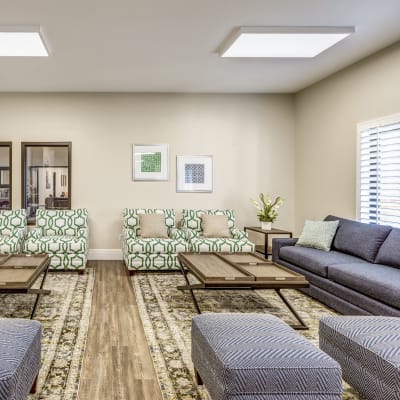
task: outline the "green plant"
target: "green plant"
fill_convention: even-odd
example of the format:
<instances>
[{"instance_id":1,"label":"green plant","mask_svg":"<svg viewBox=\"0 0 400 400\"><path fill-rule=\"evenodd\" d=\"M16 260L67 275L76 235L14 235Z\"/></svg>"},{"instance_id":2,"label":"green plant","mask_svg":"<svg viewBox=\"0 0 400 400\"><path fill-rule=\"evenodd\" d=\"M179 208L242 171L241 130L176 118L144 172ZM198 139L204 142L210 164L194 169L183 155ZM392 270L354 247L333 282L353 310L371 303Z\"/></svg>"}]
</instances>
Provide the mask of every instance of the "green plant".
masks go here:
<instances>
[{"instance_id":1,"label":"green plant","mask_svg":"<svg viewBox=\"0 0 400 400\"><path fill-rule=\"evenodd\" d=\"M257 216L261 222L274 222L278 215L278 210L284 201L284 199L278 196L273 200L269 194L265 195L261 192L259 196L261 203L253 199L251 199L254 205L257 210Z\"/></svg>"}]
</instances>

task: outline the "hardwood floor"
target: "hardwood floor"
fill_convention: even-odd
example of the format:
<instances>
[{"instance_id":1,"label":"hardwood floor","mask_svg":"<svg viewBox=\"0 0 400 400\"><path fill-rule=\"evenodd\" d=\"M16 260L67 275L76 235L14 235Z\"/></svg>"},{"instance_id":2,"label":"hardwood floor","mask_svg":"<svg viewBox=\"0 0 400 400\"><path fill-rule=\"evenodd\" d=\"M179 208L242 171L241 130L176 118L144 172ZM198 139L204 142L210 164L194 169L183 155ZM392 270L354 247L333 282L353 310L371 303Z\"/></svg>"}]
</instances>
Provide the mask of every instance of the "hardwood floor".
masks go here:
<instances>
[{"instance_id":1,"label":"hardwood floor","mask_svg":"<svg viewBox=\"0 0 400 400\"><path fill-rule=\"evenodd\" d=\"M95 269L95 281L89 331L78 399L83 400L137 400L161 400L162 398L147 345L134 294L122 261L92 261L89 265Z\"/></svg>"}]
</instances>

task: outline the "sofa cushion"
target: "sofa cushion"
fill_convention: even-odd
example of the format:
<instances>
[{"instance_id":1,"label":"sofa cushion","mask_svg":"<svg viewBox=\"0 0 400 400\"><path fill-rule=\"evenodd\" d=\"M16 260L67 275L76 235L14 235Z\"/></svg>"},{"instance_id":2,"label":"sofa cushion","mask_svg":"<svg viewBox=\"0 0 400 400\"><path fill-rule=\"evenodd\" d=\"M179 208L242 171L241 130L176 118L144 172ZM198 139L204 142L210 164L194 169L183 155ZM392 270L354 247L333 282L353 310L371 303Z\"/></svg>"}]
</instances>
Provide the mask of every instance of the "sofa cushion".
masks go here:
<instances>
[{"instance_id":1,"label":"sofa cushion","mask_svg":"<svg viewBox=\"0 0 400 400\"><path fill-rule=\"evenodd\" d=\"M231 238L232 236L229 229L228 224L228 219L226 215L213 215L203 214L201 217L202 221L203 237L223 238L227 238L225 237Z\"/></svg>"},{"instance_id":2,"label":"sofa cushion","mask_svg":"<svg viewBox=\"0 0 400 400\"><path fill-rule=\"evenodd\" d=\"M380 248L376 258L375 262L378 263L391 266L396 268L400 268L400 229L393 228Z\"/></svg>"},{"instance_id":3,"label":"sofa cushion","mask_svg":"<svg viewBox=\"0 0 400 400\"><path fill-rule=\"evenodd\" d=\"M152 208L154 209L128 208L123 209L123 226L125 229L129 229L133 230L136 236L140 235L140 227L139 214L147 214L151 213L164 214L165 218L165 223L168 229L169 230L175 227L175 209L160 209Z\"/></svg>"},{"instance_id":4,"label":"sofa cushion","mask_svg":"<svg viewBox=\"0 0 400 400\"><path fill-rule=\"evenodd\" d=\"M298 246L313 248L325 251L330 251L331 245L337 229L339 221L316 221L306 220L301 234L296 244Z\"/></svg>"},{"instance_id":5,"label":"sofa cushion","mask_svg":"<svg viewBox=\"0 0 400 400\"><path fill-rule=\"evenodd\" d=\"M165 215L156 213L150 213L146 214L139 214L140 226L140 232L142 238L168 238L168 234L167 227L165 223Z\"/></svg>"},{"instance_id":6,"label":"sofa cushion","mask_svg":"<svg viewBox=\"0 0 400 400\"><path fill-rule=\"evenodd\" d=\"M364 262L362 263L347 263L334 265L328 268L328 278L334 281L359 292L400 309L399 283L400 281L400 270L398 269L379 264L375 264Z\"/></svg>"},{"instance_id":7,"label":"sofa cushion","mask_svg":"<svg viewBox=\"0 0 400 400\"><path fill-rule=\"evenodd\" d=\"M87 228L88 224L88 213L86 209L64 210L52 210L38 209L36 212L36 226L41 228L43 235L48 236L54 235L55 236L61 236L68 235L72 236L77 234L78 230L82 228Z\"/></svg>"},{"instance_id":8,"label":"sofa cushion","mask_svg":"<svg viewBox=\"0 0 400 400\"><path fill-rule=\"evenodd\" d=\"M285 246L280 249L279 257L286 261L301 267L309 271L324 277L328 277L328 266L334 264L352 263L363 262L363 260L341 252L333 251L328 252L310 248L291 246Z\"/></svg>"},{"instance_id":9,"label":"sofa cushion","mask_svg":"<svg viewBox=\"0 0 400 400\"><path fill-rule=\"evenodd\" d=\"M339 220L339 224L333 244L334 249L359 257L371 262L374 262L379 249L392 229L390 226L378 225L372 225L346 219L339 218L334 216L329 216L324 219L330 221L335 220Z\"/></svg>"}]
</instances>

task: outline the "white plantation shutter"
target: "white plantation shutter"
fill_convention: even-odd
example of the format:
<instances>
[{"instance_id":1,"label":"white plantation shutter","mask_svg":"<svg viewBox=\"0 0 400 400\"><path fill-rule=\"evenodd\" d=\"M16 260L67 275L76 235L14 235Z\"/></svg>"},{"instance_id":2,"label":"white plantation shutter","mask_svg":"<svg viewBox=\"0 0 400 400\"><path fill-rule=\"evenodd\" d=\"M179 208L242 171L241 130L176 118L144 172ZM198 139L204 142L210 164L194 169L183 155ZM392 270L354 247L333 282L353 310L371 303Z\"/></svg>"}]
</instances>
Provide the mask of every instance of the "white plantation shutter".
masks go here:
<instances>
[{"instance_id":1,"label":"white plantation shutter","mask_svg":"<svg viewBox=\"0 0 400 400\"><path fill-rule=\"evenodd\" d=\"M358 208L360 221L368 223L385 224L400 227L400 114L398 115L389 117L375 121L364 123L358 125L359 139L359 201Z\"/></svg>"}]
</instances>

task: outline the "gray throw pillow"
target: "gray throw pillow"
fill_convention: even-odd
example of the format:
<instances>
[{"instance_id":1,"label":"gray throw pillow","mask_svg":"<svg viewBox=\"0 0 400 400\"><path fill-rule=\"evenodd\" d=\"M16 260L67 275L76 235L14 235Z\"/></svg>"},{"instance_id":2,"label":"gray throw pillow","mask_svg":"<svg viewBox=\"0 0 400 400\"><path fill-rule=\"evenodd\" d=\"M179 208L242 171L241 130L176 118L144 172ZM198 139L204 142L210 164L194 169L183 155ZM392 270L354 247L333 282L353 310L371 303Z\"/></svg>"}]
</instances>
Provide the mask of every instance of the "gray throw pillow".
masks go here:
<instances>
[{"instance_id":1,"label":"gray throw pillow","mask_svg":"<svg viewBox=\"0 0 400 400\"><path fill-rule=\"evenodd\" d=\"M340 221L316 221L306 220L304 225L303 230L295 246L309 247L325 251L330 251L331 245Z\"/></svg>"},{"instance_id":2,"label":"gray throw pillow","mask_svg":"<svg viewBox=\"0 0 400 400\"><path fill-rule=\"evenodd\" d=\"M168 234L167 227L165 223L165 214L151 213L149 214L139 214L140 230L140 236L143 238L168 238Z\"/></svg>"},{"instance_id":3,"label":"gray throw pillow","mask_svg":"<svg viewBox=\"0 0 400 400\"><path fill-rule=\"evenodd\" d=\"M228 217L225 215L219 215L201 214L202 224L203 236L207 238L232 238L228 225Z\"/></svg>"}]
</instances>

